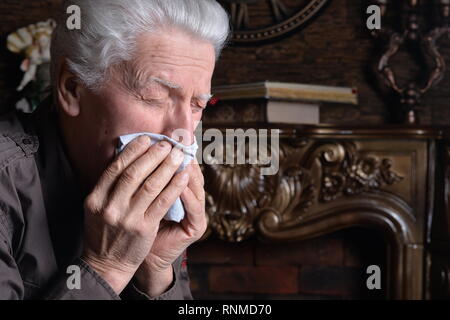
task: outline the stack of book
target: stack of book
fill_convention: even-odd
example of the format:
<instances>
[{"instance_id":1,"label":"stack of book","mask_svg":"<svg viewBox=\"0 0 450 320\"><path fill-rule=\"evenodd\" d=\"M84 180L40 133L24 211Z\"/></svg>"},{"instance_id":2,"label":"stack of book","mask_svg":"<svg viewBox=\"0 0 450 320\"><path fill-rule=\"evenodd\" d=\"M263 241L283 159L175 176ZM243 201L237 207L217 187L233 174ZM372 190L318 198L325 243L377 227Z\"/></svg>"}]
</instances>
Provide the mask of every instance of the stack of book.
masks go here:
<instances>
[{"instance_id":1,"label":"stack of book","mask_svg":"<svg viewBox=\"0 0 450 320\"><path fill-rule=\"evenodd\" d=\"M358 94L357 89L353 88L275 82L265 81L267 82L220 86L213 88L213 93L219 102L205 113L205 120L210 123L226 123L238 121L245 122L254 122L300 124L320 124L320 108L325 105L338 103L339 104L358 105Z\"/></svg>"}]
</instances>

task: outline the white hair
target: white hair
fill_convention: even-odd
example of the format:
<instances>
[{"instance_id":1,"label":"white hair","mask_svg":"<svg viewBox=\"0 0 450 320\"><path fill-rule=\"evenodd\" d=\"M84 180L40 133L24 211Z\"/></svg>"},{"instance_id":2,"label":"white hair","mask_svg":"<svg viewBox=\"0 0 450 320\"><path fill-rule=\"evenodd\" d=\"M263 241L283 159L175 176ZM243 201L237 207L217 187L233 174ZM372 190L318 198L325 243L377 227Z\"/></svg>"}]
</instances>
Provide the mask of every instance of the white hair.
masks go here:
<instances>
[{"instance_id":1,"label":"white hair","mask_svg":"<svg viewBox=\"0 0 450 320\"><path fill-rule=\"evenodd\" d=\"M218 2L214 0L73 0L69 1L65 0L63 4L64 11L53 34L51 49L52 60L51 71L53 87L57 87L57 73L59 57L64 57L70 69L84 85L94 90L100 87L104 82L106 73L112 65L131 60L136 46L136 40L140 35L157 31L165 27L175 27L201 40L207 41L213 45L218 58L228 38L230 28L228 15ZM81 30L69 30L66 25L66 20L69 16L65 10L72 5L77 5L81 10Z\"/></svg>"}]
</instances>

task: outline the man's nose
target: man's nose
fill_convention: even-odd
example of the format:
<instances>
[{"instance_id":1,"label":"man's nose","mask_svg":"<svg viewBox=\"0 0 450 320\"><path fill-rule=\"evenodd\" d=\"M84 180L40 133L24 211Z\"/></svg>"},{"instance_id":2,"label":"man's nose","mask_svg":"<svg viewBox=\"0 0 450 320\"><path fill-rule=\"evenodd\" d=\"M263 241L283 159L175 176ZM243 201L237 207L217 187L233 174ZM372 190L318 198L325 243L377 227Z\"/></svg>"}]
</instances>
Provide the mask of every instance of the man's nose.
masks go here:
<instances>
[{"instance_id":1,"label":"man's nose","mask_svg":"<svg viewBox=\"0 0 450 320\"><path fill-rule=\"evenodd\" d=\"M179 142L183 144L188 146L194 144L194 130L195 130L193 121L192 112L190 105L174 109L172 113L167 115L166 122L162 134L166 135Z\"/></svg>"}]
</instances>

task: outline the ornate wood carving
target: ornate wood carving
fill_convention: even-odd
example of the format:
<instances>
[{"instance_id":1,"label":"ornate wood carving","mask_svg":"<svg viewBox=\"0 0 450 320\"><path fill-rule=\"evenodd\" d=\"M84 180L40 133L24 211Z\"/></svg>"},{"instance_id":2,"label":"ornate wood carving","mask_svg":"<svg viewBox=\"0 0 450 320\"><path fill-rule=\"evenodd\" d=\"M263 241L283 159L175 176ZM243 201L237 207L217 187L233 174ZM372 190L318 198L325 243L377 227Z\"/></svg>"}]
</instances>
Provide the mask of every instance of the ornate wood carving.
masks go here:
<instances>
[{"instance_id":1,"label":"ornate wood carving","mask_svg":"<svg viewBox=\"0 0 450 320\"><path fill-rule=\"evenodd\" d=\"M223 239L229 241L241 241L251 236L255 233L254 223L262 212L269 210L275 211L279 220L287 222L296 222L304 218L311 206L318 202L331 202L339 197L355 195L379 189L383 186L393 184L403 179L391 169L391 160L372 156L366 156L360 153L354 143L346 141L340 142L316 142L303 140L299 141L291 140L282 143L280 147L280 169L278 174L274 176L261 176L260 167L256 165L238 166L220 165L211 165L202 167L207 178L207 209L212 229ZM318 164L318 170L313 177L312 168L317 160ZM314 184L314 179L320 180L317 188Z\"/></svg>"},{"instance_id":2,"label":"ornate wood carving","mask_svg":"<svg viewBox=\"0 0 450 320\"><path fill-rule=\"evenodd\" d=\"M446 0L425 3L429 5L436 5L440 16L441 24L432 29L426 33L422 31L420 10L420 6L425 5L417 0L403 0L403 9L400 17L407 21L403 31L396 30L389 28L384 21L381 30L375 30L371 33L376 37L382 39L386 44L386 48L379 60L377 70L384 83L397 94L400 107L398 111L397 119L404 123L414 124L419 122L418 113L421 107L420 102L421 97L442 80L446 69L445 61L441 54L437 43L444 35L448 35L450 31L448 24L450 16L450 2ZM403 48L409 49L413 53L419 55L423 55L426 61L429 61L428 74L424 81L420 82L413 80L403 85L399 83L391 62L392 58ZM385 0L377 0L376 2L381 8L382 17L384 18L388 12L389 1Z\"/></svg>"},{"instance_id":3,"label":"ornate wood carving","mask_svg":"<svg viewBox=\"0 0 450 320\"><path fill-rule=\"evenodd\" d=\"M329 1L327 0L249 0L219 0L230 13L233 30L232 41L236 43L254 43L279 37L303 25L318 13L321 8Z\"/></svg>"},{"instance_id":4,"label":"ornate wood carving","mask_svg":"<svg viewBox=\"0 0 450 320\"><path fill-rule=\"evenodd\" d=\"M439 134L428 130L396 129L349 129L343 130L332 126L288 128L282 130L279 155L280 171L274 176L262 176L258 165L246 165L238 166L214 164L201 166L205 175L207 198L207 213L209 220L209 230L205 237L213 232L226 241L241 241L254 235L265 241L277 242L296 241L319 236L350 227L361 226L378 230L384 235L389 246L389 298L399 298L420 299L423 295L424 230L428 217L426 213L426 182L430 181L427 163L429 155L428 137Z\"/></svg>"}]
</instances>

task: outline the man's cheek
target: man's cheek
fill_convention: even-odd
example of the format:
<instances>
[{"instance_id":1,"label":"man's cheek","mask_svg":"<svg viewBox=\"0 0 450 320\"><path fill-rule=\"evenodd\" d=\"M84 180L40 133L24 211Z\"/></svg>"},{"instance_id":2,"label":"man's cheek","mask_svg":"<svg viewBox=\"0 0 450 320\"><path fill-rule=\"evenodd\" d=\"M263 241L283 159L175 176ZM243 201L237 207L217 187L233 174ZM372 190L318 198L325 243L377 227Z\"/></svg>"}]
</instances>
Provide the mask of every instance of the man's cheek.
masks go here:
<instances>
[{"instance_id":1,"label":"man's cheek","mask_svg":"<svg viewBox=\"0 0 450 320\"><path fill-rule=\"evenodd\" d=\"M153 112L137 112L133 113L129 112L131 113L125 114L120 125L121 129L120 135L117 136L123 135L140 132L144 132L161 133L163 128L164 124L163 118L157 113Z\"/></svg>"},{"instance_id":2,"label":"man's cheek","mask_svg":"<svg viewBox=\"0 0 450 320\"><path fill-rule=\"evenodd\" d=\"M200 113L194 114L193 118L194 126L193 124L194 129L197 129L199 124L200 124L203 114L203 112L198 112Z\"/></svg>"}]
</instances>

